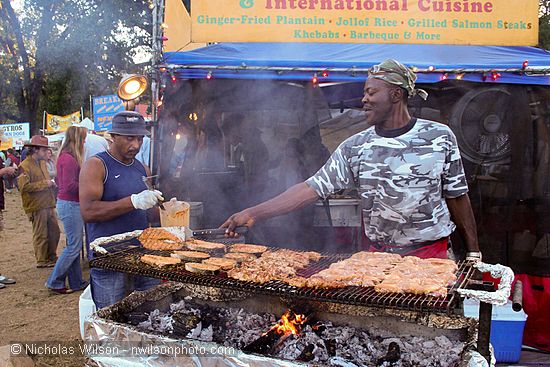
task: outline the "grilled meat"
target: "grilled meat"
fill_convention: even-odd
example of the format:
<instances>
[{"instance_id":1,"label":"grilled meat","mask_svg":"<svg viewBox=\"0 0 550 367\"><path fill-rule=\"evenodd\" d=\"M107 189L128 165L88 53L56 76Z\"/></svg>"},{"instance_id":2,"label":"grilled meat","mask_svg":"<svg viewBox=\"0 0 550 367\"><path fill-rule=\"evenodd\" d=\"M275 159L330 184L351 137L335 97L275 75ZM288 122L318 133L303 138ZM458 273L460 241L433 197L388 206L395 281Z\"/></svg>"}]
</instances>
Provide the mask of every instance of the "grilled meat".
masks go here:
<instances>
[{"instance_id":1,"label":"grilled meat","mask_svg":"<svg viewBox=\"0 0 550 367\"><path fill-rule=\"evenodd\" d=\"M193 251L174 251L171 255L171 257L191 262L201 262L201 261L209 258L211 256L208 254L203 252Z\"/></svg>"},{"instance_id":2,"label":"grilled meat","mask_svg":"<svg viewBox=\"0 0 550 367\"><path fill-rule=\"evenodd\" d=\"M173 265L181 263L181 260L176 258L161 256L154 255L150 255L146 254L148 255L144 255L139 259L143 262L150 265L159 267L163 267L169 265Z\"/></svg>"}]
</instances>

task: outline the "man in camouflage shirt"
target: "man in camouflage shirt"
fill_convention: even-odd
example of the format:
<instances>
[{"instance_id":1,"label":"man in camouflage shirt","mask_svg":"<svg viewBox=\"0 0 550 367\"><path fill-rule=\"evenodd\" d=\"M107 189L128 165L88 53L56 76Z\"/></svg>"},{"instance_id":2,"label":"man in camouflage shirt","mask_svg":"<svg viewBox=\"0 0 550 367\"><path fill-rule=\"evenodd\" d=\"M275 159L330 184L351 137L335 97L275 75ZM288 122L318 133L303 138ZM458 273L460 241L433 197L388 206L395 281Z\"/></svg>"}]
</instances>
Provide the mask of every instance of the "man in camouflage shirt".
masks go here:
<instances>
[{"instance_id":1,"label":"man in camouflage shirt","mask_svg":"<svg viewBox=\"0 0 550 367\"><path fill-rule=\"evenodd\" d=\"M409 69L395 60L387 60L373 67L365 84L363 103L369 128L348 138L340 145L321 169L305 182L293 186L277 197L233 215L222 225L230 236L234 235L233 229L240 225L251 226L257 221L295 210L342 189L357 189L361 198L365 233L368 239L370 251L384 251L423 257L446 257L448 238L457 225L464 238L468 249L468 257L472 260L479 260L481 256L478 245L475 221L467 193L468 189L455 136L447 126L436 122L411 117L407 108L407 99L417 94L426 100L427 92L415 88L416 75Z\"/></svg>"}]
</instances>

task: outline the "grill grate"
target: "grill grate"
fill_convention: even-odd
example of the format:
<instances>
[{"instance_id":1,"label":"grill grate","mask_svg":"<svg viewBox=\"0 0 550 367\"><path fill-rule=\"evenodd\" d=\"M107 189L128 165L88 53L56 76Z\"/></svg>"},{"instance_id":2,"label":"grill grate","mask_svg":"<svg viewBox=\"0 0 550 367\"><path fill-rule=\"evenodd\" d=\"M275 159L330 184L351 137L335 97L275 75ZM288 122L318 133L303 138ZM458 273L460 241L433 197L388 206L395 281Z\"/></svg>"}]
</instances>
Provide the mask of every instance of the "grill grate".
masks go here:
<instances>
[{"instance_id":1,"label":"grill grate","mask_svg":"<svg viewBox=\"0 0 550 367\"><path fill-rule=\"evenodd\" d=\"M475 269L467 262L458 262L457 282L448 289L447 297L437 297L421 295L388 293L377 293L373 287L361 287L351 286L339 289L318 289L294 287L280 281L272 281L262 284L251 282L241 281L227 277L224 271L216 275L201 275L192 273L185 270L183 264L165 267L161 269L141 262L140 257L146 254L170 256L171 251L152 251L126 242L117 244L111 248L118 251L97 257L90 262L91 267L180 282L201 285L251 292L262 294L288 297L300 299L386 308L390 308L423 312L452 313L459 304L459 294L455 291L466 287L473 275ZM318 262L298 271L298 275L308 277L328 267L330 264L348 257L350 255L332 254L323 254L323 258ZM131 246L122 250L118 250L123 246Z\"/></svg>"}]
</instances>

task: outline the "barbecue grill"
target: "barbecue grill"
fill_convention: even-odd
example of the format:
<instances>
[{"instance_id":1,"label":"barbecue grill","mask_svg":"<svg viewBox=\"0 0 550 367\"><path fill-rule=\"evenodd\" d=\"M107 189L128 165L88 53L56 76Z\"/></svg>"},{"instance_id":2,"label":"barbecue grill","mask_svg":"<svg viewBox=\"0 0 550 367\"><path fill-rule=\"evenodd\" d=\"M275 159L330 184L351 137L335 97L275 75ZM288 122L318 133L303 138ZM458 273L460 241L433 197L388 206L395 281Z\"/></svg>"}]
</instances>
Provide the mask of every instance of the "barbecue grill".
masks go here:
<instances>
[{"instance_id":1,"label":"barbecue grill","mask_svg":"<svg viewBox=\"0 0 550 367\"><path fill-rule=\"evenodd\" d=\"M194 302L212 306L228 308L240 308L252 313L269 313L282 316L288 306L285 300L279 297L201 285L167 282L144 292L135 292L116 304L100 310L90 319L85 322L85 343L101 344L123 352L128 346L143 345L158 345L173 348L179 346L196 350L221 350L220 344L204 342L186 337L173 337L142 331L128 322L128 316L156 310L166 311L175 303L183 299L190 299ZM319 302L303 300L300 306L315 315L317 319L331 322L335 325L346 325L357 328L383 330L393 335L412 335L428 339L432 339L444 336L448 339L464 343L462 362L468 361L465 356L475 342L476 321L458 315L436 314L422 314L425 319L418 319L418 312L326 302ZM237 350L229 354L219 353L208 354L200 353L190 355L132 355L122 352L121 358L132 357L131 362L135 365L153 365L176 366L184 365L205 366L226 366L245 365L253 367L274 366L295 367L307 365L302 363L273 357L247 353ZM122 366L121 361L101 354L89 356L101 366ZM444 349L439 352L444 354L449 351ZM317 362L314 366L326 366Z\"/></svg>"},{"instance_id":2,"label":"barbecue grill","mask_svg":"<svg viewBox=\"0 0 550 367\"><path fill-rule=\"evenodd\" d=\"M229 278L224 271L213 275L197 274L186 271L183 264L160 268L143 263L139 260L144 254L170 256L171 251L149 250L128 241L120 241L105 244L110 253L97 256L90 262L90 266L98 268L178 282L190 292L193 298L202 298L220 300L225 303L229 300L237 300L237 306L246 309L253 309L257 312L267 312L266 307L274 314L282 313L284 309L297 304L327 319L349 324L363 325L368 324L375 328L382 328L390 324L411 334L418 333L423 328L430 334L435 327L438 334L459 333L462 339L473 336L472 324L464 321L462 314L462 303L458 290L463 289L479 288L484 284L474 279L477 271L470 262L458 262L457 281L448 290L446 297L376 292L373 287L359 287L351 286L339 289L318 289L294 287L280 281L272 281L262 284ZM490 305L482 303L478 328L478 349L485 358L489 357L489 341L491 317ZM298 271L299 276L308 277L351 255L327 253L322 253L322 259ZM99 312L104 317L118 313L117 304ZM236 241L223 238L202 238L210 241L228 244Z\"/></svg>"},{"instance_id":3,"label":"barbecue grill","mask_svg":"<svg viewBox=\"0 0 550 367\"><path fill-rule=\"evenodd\" d=\"M354 286L338 289L319 289L294 287L280 281L272 281L262 284L237 280L230 278L223 272L217 275L205 275L192 273L184 269L183 264L160 268L146 264L140 261L140 257L147 254L166 256L170 256L171 251L164 251L150 250L126 243L118 243L118 248L125 245L130 247L95 258L90 262L90 266L125 273L198 285L202 285L237 290L245 290L253 293L324 302L335 302L354 305L389 308L422 312L441 313L454 313L459 303L458 289L465 289L473 280L474 270L469 262L458 262L457 282L449 289L446 297L439 297L420 295L376 292L373 287L358 287ZM325 253L319 262L315 262L297 272L298 276L308 277L324 269L328 268L330 264L344 259L352 255L332 254Z\"/></svg>"}]
</instances>

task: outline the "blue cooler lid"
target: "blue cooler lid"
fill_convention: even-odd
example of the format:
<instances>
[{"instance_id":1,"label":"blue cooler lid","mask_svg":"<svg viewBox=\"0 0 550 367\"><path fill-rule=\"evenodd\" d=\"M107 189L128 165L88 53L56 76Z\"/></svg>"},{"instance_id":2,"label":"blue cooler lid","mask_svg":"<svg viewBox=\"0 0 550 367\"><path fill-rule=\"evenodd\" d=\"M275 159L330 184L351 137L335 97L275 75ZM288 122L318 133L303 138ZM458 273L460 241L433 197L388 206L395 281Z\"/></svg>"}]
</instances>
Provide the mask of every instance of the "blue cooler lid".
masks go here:
<instances>
[{"instance_id":1,"label":"blue cooler lid","mask_svg":"<svg viewBox=\"0 0 550 367\"><path fill-rule=\"evenodd\" d=\"M512 302L508 301L506 305L501 306L497 306L493 305L492 310L492 320L497 321L526 321L528 315L522 310L517 312L512 309ZM479 301L472 299L465 299L463 304L464 306L464 316L477 319L479 316Z\"/></svg>"}]
</instances>

